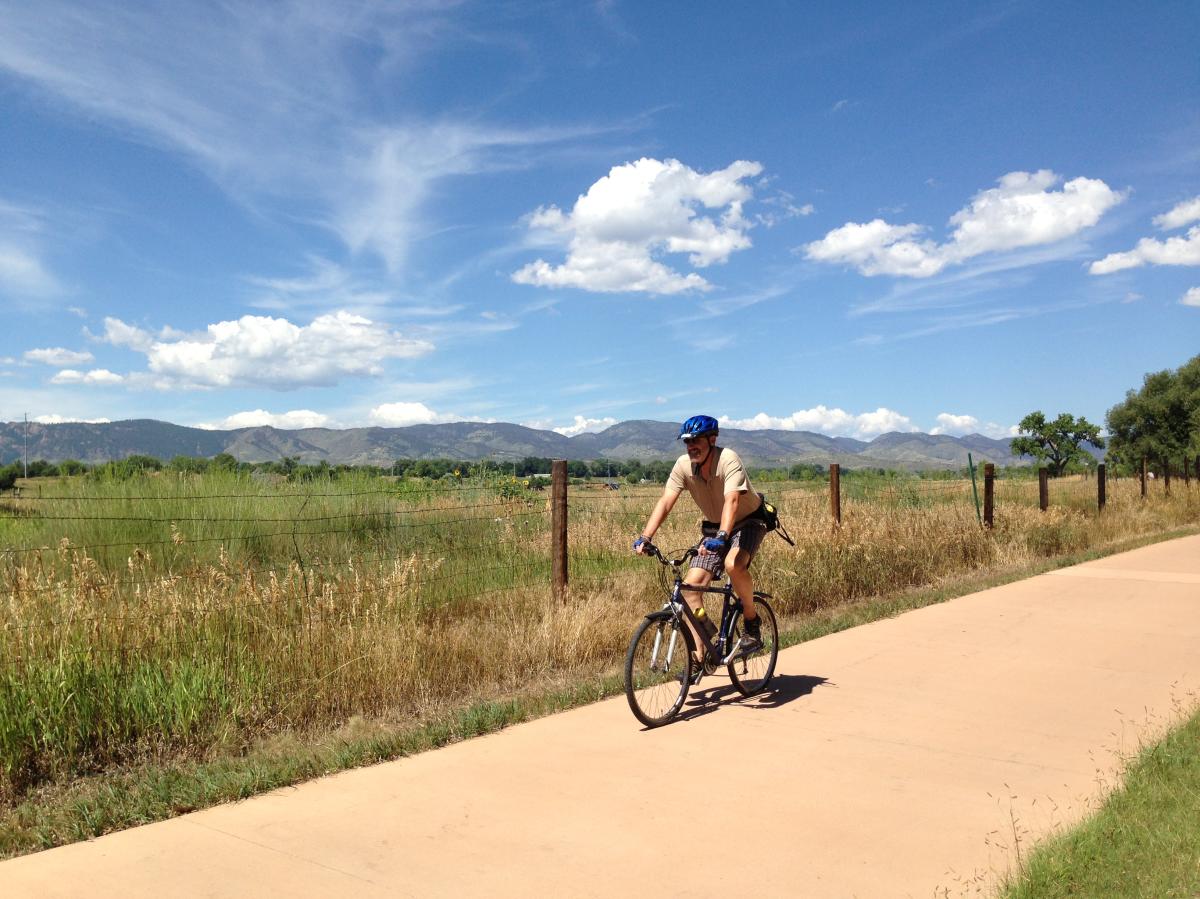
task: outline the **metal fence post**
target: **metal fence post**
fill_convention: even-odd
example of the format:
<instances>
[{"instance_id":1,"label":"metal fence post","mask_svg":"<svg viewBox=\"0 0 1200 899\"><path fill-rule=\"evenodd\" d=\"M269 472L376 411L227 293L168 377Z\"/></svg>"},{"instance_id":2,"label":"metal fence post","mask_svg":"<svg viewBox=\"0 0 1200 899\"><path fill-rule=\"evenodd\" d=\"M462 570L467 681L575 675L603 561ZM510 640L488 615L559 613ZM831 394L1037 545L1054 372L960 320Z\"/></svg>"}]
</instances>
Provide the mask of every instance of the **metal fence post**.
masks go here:
<instances>
[{"instance_id":1,"label":"metal fence post","mask_svg":"<svg viewBox=\"0 0 1200 899\"><path fill-rule=\"evenodd\" d=\"M840 464L834 463L829 466L830 484L830 494L831 512L835 527L840 527L842 521L841 508L840 485Z\"/></svg>"},{"instance_id":2,"label":"metal fence post","mask_svg":"<svg viewBox=\"0 0 1200 899\"><path fill-rule=\"evenodd\" d=\"M973 461L972 453L968 452L968 462L971 480L972 492L977 514L977 520L982 525L982 516L976 480L976 470Z\"/></svg>"},{"instance_id":3,"label":"metal fence post","mask_svg":"<svg viewBox=\"0 0 1200 899\"><path fill-rule=\"evenodd\" d=\"M1106 465L1102 463L1097 466L1097 491L1098 511L1103 511L1106 504Z\"/></svg>"},{"instance_id":4,"label":"metal fence post","mask_svg":"<svg viewBox=\"0 0 1200 899\"><path fill-rule=\"evenodd\" d=\"M995 467L993 463L985 463L984 468L984 505L983 510L984 526L989 529L994 527L994 493Z\"/></svg>"},{"instance_id":5,"label":"metal fence post","mask_svg":"<svg viewBox=\"0 0 1200 899\"><path fill-rule=\"evenodd\" d=\"M1049 494L1048 487L1048 478L1049 474L1047 468L1043 467L1039 469L1039 509L1044 512L1048 509Z\"/></svg>"},{"instance_id":6,"label":"metal fence post","mask_svg":"<svg viewBox=\"0 0 1200 899\"><path fill-rule=\"evenodd\" d=\"M567 516L567 460L552 460L551 533L552 561L552 590L555 601L565 602L567 593L568 575L567 553L568 547Z\"/></svg>"}]
</instances>

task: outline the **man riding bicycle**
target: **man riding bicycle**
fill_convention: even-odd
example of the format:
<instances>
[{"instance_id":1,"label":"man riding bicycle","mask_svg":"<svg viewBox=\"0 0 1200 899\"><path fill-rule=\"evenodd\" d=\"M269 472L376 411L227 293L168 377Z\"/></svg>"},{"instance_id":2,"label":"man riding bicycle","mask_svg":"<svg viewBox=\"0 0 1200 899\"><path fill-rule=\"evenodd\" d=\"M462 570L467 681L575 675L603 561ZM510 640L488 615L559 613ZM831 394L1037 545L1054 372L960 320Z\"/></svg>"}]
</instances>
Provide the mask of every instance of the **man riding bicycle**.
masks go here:
<instances>
[{"instance_id":1,"label":"man riding bicycle","mask_svg":"<svg viewBox=\"0 0 1200 899\"><path fill-rule=\"evenodd\" d=\"M645 554L645 548L667 517L684 489L688 490L704 516L701 528L703 540L684 581L688 586L705 587L725 571L742 605L745 631L738 646L739 653L750 654L762 648L761 623L755 610L753 584L749 566L767 532L766 523L759 514L763 499L753 489L742 461L734 451L715 445L719 432L717 420L707 415L696 415L683 422L677 439L684 440L687 452L677 460L669 476L666 487L641 534L633 544L635 553ZM694 612L701 607L703 593L684 588L684 597Z\"/></svg>"}]
</instances>

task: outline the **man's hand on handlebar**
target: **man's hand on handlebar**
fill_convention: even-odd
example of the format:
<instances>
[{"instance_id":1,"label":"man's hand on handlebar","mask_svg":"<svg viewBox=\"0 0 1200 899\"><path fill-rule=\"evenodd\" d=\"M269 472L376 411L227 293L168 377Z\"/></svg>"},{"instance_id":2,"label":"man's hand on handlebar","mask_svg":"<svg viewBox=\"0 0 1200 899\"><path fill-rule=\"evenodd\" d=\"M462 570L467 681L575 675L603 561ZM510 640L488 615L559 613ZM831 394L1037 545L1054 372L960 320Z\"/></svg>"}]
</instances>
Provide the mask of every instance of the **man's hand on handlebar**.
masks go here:
<instances>
[{"instance_id":1,"label":"man's hand on handlebar","mask_svg":"<svg viewBox=\"0 0 1200 899\"><path fill-rule=\"evenodd\" d=\"M706 553L714 553L723 555L729 550L730 539L727 532L721 530L713 537L708 538L702 541L701 546L701 552Z\"/></svg>"},{"instance_id":2,"label":"man's hand on handlebar","mask_svg":"<svg viewBox=\"0 0 1200 899\"><path fill-rule=\"evenodd\" d=\"M648 537L644 535L640 535L632 544L633 551L637 554L642 555L653 555L655 548Z\"/></svg>"}]
</instances>

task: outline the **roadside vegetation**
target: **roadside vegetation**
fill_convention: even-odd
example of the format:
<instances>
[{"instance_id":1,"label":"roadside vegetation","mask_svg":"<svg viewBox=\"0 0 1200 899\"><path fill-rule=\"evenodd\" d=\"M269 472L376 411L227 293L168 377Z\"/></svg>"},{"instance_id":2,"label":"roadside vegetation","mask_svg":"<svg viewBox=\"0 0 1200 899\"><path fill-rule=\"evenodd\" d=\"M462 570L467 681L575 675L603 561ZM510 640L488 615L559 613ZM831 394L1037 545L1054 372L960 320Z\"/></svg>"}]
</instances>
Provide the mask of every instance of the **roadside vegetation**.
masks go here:
<instances>
[{"instance_id":1,"label":"roadside vegetation","mask_svg":"<svg viewBox=\"0 0 1200 899\"><path fill-rule=\"evenodd\" d=\"M1042 842L1001 888L1004 899L1057 899L1061 897L1104 897L1110 899L1193 897L1200 893L1200 713L1161 740L1143 750L1129 765L1120 784L1097 813L1074 829Z\"/></svg>"},{"instance_id":2,"label":"roadside vegetation","mask_svg":"<svg viewBox=\"0 0 1200 899\"><path fill-rule=\"evenodd\" d=\"M549 593L549 496L529 480L494 474L444 480L342 476L317 479L263 478L234 469L193 474L160 470L122 478L42 479L41 490L3 501L0 593L0 853L18 853L169 815L343 767L410 752L612 693L628 635L639 617L659 602L656 572L628 549L660 488L577 483L570 491L571 592L567 604L554 604ZM1056 480L1051 510L1038 512L1036 482L1003 479L997 485L996 529L979 527L969 481L866 476L843 481L843 524L832 529L825 485L812 479L764 484L798 546L770 538L756 567L795 640L943 598L958 589L1027 574L1070 554L1097 552L1200 524L1200 489L1155 490L1142 502L1136 480L1112 482L1105 514L1095 513L1095 483L1082 478ZM692 542L694 522L677 515L658 541L667 548Z\"/></svg>"}]
</instances>

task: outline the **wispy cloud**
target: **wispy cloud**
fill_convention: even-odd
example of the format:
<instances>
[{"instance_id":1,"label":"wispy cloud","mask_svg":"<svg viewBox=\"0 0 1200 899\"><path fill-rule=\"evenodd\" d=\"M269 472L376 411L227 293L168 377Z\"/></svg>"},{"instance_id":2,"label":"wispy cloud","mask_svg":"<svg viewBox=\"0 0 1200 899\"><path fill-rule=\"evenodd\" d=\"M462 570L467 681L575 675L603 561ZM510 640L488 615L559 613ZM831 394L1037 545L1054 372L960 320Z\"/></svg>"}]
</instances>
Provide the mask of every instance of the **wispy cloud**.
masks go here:
<instances>
[{"instance_id":1,"label":"wispy cloud","mask_svg":"<svg viewBox=\"0 0 1200 899\"><path fill-rule=\"evenodd\" d=\"M1046 310L1006 308L1008 309L989 309L953 315L936 316L927 324L907 330L893 333L864 335L853 342L858 345L875 345L907 340L934 335L950 331L994 325L1039 314Z\"/></svg>"},{"instance_id":2,"label":"wispy cloud","mask_svg":"<svg viewBox=\"0 0 1200 899\"><path fill-rule=\"evenodd\" d=\"M413 240L426 229L427 201L441 179L528 164L527 150L573 137L587 129L508 129L469 120L383 117L372 110L361 92L362 72L351 68L365 47L373 52L378 74L394 78L465 33L454 26L453 4L362 2L350 6L297 0L281 4L195 4L167 7L92 5L50 0L39 4L9 4L0 36L0 68L86 115L103 119L140 141L148 140L183 155L240 202L326 227L352 252L371 254L394 275L403 269ZM0 242L0 277L47 289L53 283L27 249L19 253Z\"/></svg>"},{"instance_id":3,"label":"wispy cloud","mask_svg":"<svg viewBox=\"0 0 1200 899\"><path fill-rule=\"evenodd\" d=\"M787 278L778 278L776 282L760 289L735 295L703 300L696 304L700 311L693 314L682 316L672 320L672 326L678 326L739 313L750 307L785 296L796 290L795 282Z\"/></svg>"},{"instance_id":4,"label":"wispy cloud","mask_svg":"<svg viewBox=\"0 0 1200 899\"><path fill-rule=\"evenodd\" d=\"M958 307L972 304L974 295L1000 289L1018 287L1030 282L1034 276L1029 270L1037 266L1073 259L1085 259L1089 252L1088 245L1081 238L1059 242L1049 246L1031 248L973 261L961 268L943 272L929 279L899 281L893 284L885 294L877 299L852 306L849 313L852 317L873 313L911 311Z\"/></svg>"},{"instance_id":5,"label":"wispy cloud","mask_svg":"<svg viewBox=\"0 0 1200 899\"><path fill-rule=\"evenodd\" d=\"M56 296L64 291L57 277L50 270L45 260L44 234L45 226L44 216L36 210L0 200L0 294L19 300L40 299Z\"/></svg>"}]
</instances>

